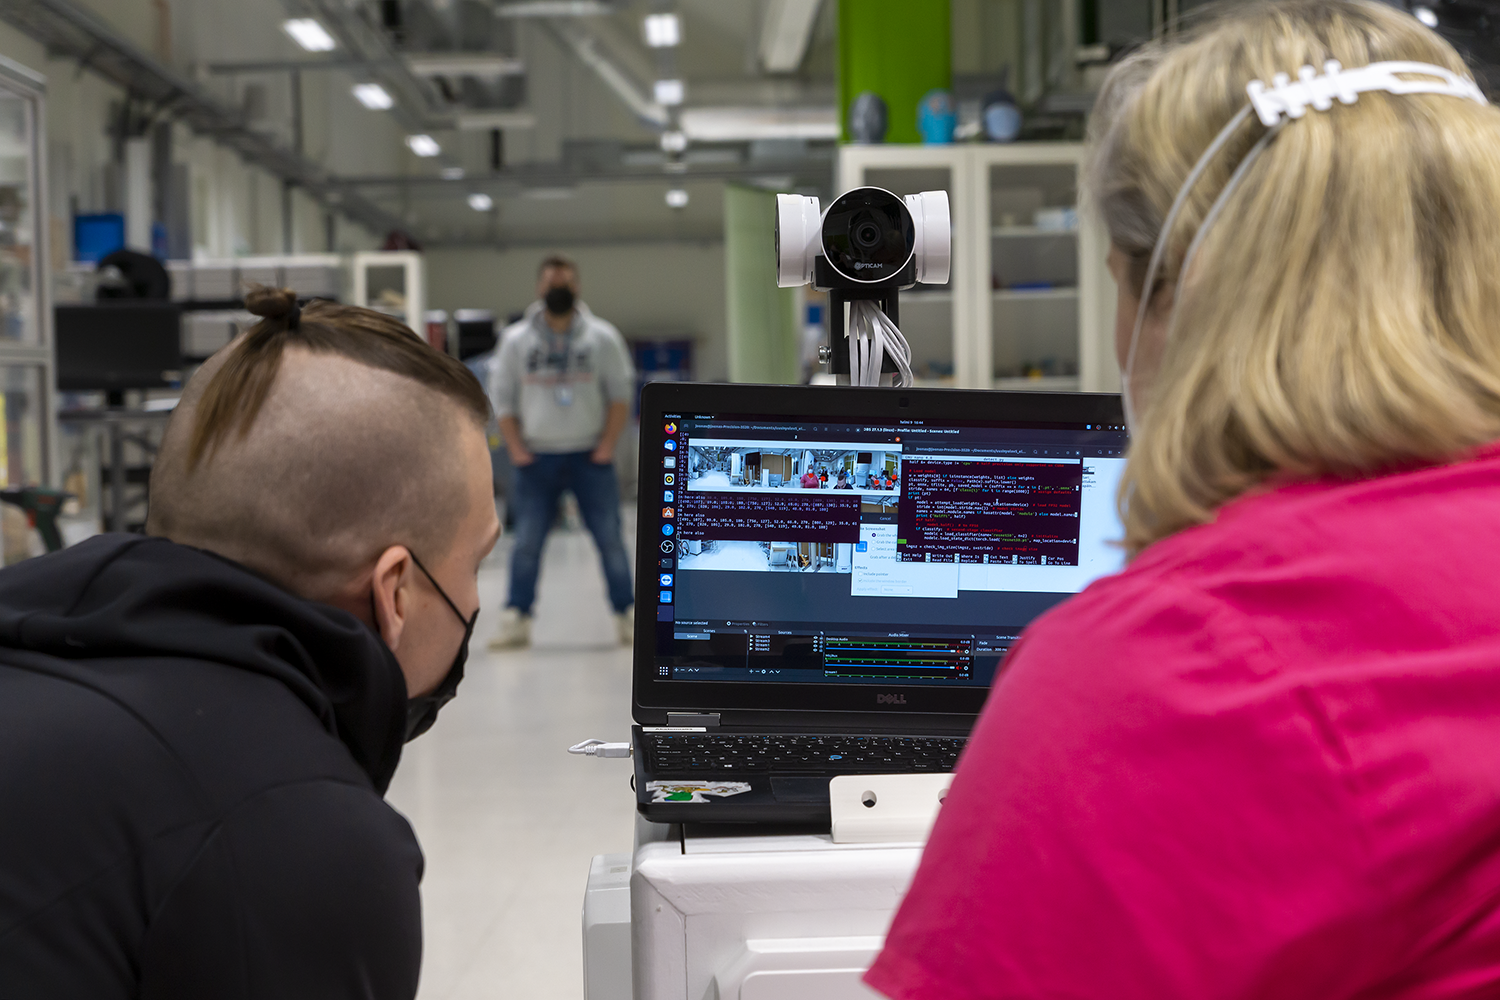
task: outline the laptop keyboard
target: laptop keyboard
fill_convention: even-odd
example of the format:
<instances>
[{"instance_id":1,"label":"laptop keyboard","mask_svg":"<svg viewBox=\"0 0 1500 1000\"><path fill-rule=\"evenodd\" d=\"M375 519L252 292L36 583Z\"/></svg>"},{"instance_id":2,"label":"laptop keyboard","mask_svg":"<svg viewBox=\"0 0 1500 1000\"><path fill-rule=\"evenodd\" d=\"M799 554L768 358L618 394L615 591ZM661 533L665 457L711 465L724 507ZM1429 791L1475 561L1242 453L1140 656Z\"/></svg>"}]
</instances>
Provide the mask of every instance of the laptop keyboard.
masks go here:
<instances>
[{"instance_id":1,"label":"laptop keyboard","mask_svg":"<svg viewBox=\"0 0 1500 1000\"><path fill-rule=\"evenodd\" d=\"M752 734L644 733L641 738L651 772L770 771L862 772L891 773L952 771L966 738L907 736Z\"/></svg>"}]
</instances>

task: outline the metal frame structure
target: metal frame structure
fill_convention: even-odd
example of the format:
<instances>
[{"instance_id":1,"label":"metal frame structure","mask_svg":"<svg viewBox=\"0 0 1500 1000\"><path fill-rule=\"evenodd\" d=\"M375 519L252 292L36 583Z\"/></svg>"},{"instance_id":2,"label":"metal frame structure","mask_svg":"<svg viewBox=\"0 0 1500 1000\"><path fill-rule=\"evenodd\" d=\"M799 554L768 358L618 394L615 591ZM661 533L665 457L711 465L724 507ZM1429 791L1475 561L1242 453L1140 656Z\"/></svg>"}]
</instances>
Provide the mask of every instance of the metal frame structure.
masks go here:
<instances>
[{"instance_id":1,"label":"metal frame structure","mask_svg":"<svg viewBox=\"0 0 1500 1000\"><path fill-rule=\"evenodd\" d=\"M81 68L87 69L125 89L130 96L148 106L150 119L165 115L184 122L191 130L235 151L245 160L303 190L328 209L379 232L406 228L400 219L365 198L334 183L321 167L250 128L243 115L213 97L197 84L158 61L125 38L92 11L73 0L0 0L0 18L46 46L51 54L77 60Z\"/></svg>"},{"instance_id":2,"label":"metal frame structure","mask_svg":"<svg viewBox=\"0 0 1500 1000\"><path fill-rule=\"evenodd\" d=\"M56 403L55 353L50 281L48 274L50 247L47 177L45 166L46 144L45 119L45 78L13 61L0 56L0 91L8 91L23 98L27 105L27 126L31 154L28 162L32 220L31 281L36 313L37 344L25 344L0 340L0 367L30 367L40 371L37 405L37 416L40 433L40 480L42 485L55 486L59 466Z\"/></svg>"}]
</instances>

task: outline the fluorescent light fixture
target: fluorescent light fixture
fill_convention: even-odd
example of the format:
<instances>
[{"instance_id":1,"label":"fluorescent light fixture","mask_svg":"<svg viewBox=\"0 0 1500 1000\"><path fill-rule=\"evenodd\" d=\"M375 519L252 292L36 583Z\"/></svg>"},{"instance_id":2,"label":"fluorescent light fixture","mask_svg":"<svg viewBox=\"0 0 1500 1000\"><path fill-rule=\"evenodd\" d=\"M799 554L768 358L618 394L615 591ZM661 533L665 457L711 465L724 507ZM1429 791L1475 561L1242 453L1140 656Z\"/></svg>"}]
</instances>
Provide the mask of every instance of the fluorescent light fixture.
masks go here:
<instances>
[{"instance_id":1,"label":"fluorescent light fixture","mask_svg":"<svg viewBox=\"0 0 1500 1000\"><path fill-rule=\"evenodd\" d=\"M465 170L461 167L445 167L440 172L440 176L445 180L454 181L463 179L465 175Z\"/></svg>"},{"instance_id":2,"label":"fluorescent light fixture","mask_svg":"<svg viewBox=\"0 0 1500 1000\"><path fill-rule=\"evenodd\" d=\"M352 89L352 94L365 108L373 110L387 110L394 106L394 98L379 83L362 83L355 85Z\"/></svg>"},{"instance_id":3,"label":"fluorescent light fixture","mask_svg":"<svg viewBox=\"0 0 1500 1000\"><path fill-rule=\"evenodd\" d=\"M333 50L336 46L335 40L317 20L312 18L289 19L283 23L283 29L292 39L304 49L311 52L325 52Z\"/></svg>"},{"instance_id":4,"label":"fluorescent light fixture","mask_svg":"<svg viewBox=\"0 0 1500 1000\"><path fill-rule=\"evenodd\" d=\"M667 206L675 210L685 208L689 202L689 195L687 191L683 189L669 189L665 195L665 202Z\"/></svg>"},{"instance_id":5,"label":"fluorescent light fixture","mask_svg":"<svg viewBox=\"0 0 1500 1000\"><path fill-rule=\"evenodd\" d=\"M407 64L415 75L423 77L473 77L481 79L497 79L511 75L522 75L525 71L524 64L519 60L508 56L479 53L430 53L421 55L413 54L406 57Z\"/></svg>"},{"instance_id":6,"label":"fluorescent light fixture","mask_svg":"<svg viewBox=\"0 0 1500 1000\"><path fill-rule=\"evenodd\" d=\"M674 13L655 13L645 17L643 23L643 33L646 46L656 48L675 47L681 42L680 18Z\"/></svg>"},{"instance_id":7,"label":"fluorescent light fixture","mask_svg":"<svg viewBox=\"0 0 1500 1000\"><path fill-rule=\"evenodd\" d=\"M1429 28L1436 29L1439 23L1437 15L1431 8L1418 6L1414 8L1412 12L1418 21Z\"/></svg>"},{"instance_id":8,"label":"fluorescent light fixture","mask_svg":"<svg viewBox=\"0 0 1500 1000\"><path fill-rule=\"evenodd\" d=\"M523 197L530 200L548 201L553 200L564 200L572 198L575 193L574 189L569 187L532 187L521 192Z\"/></svg>"},{"instance_id":9,"label":"fluorescent light fixture","mask_svg":"<svg viewBox=\"0 0 1500 1000\"><path fill-rule=\"evenodd\" d=\"M455 125L460 131L467 131L501 129L529 129L535 126L535 117L532 112L524 110L461 112L456 116Z\"/></svg>"},{"instance_id":10,"label":"fluorescent light fixture","mask_svg":"<svg viewBox=\"0 0 1500 1000\"><path fill-rule=\"evenodd\" d=\"M578 17L607 15L613 13L613 8L608 4L593 0L520 0L516 2L500 4L494 8L495 16L513 18L538 17Z\"/></svg>"},{"instance_id":11,"label":"fluorescent light fixture","mask_svg":"<svg viewBox=\"0 0 1500 1000\"><path fill-rule=\"evenodd\" d=\"M488 194L477 192L469 195L467 201L470 208L477 212L488 212L494 207L492 198Z\"/></svg>"},{"instance_id":12,"label":"fluorescent light fixture","mask_svg":"<svg viewBox=\"0 0 1500 1000\"><path fill-rule=\"evenodd\" d=\"M676 130L671 130L662 133L660 140L660 147L664 152L672 154L680 153L687 148L687 137L683 132Z\"/></svg>"},{"instance_id":13,"label":"fluorescent light fixture","mask_svg":"<svg viewBox=\"0 0 1500 1000\"><path fill-rule=\"evenodd\" d=\"M433 157L439 155L442 147L430 136L425 134L407 135L406 143L412 152L419 157Z\"/></svg>"},{"instance_id":14,"label":"fluorescent light fixture","mask_svg":"<svg viewBox=\"0 0 1500 1000\"><path fill-rule=\"evenodd\" d=\"M806 53L815 24L821 0L770 0L763 17L759 45L759 52L763 68L768 72L777 73L793 72L800 66Z\"/></svg>"},{"instance_id":15,"label":"fluorescent light fixture","mask_svg":"<svg viewBox=\"0 0 1500 1000\"><path fill-rule=\"evenodd\" d=\"M653 88L653 95L656 103L668 107L682 104L685 96L685 87L682 79L664 79L655 81Z\"/></svg>"},{"instance_id":16,"label":"fluorescent light fixture","mask_svg":"<svg viewBox=\"0 0 1500 1000\"><path fill-rule=\"evenodd\" d=\"M776 139L837 140L840 132L837 110L831 107L719 107L687 109L681 113L681 128L691 142L740 142L761 139Z\"/></svg>"}]
</instances>

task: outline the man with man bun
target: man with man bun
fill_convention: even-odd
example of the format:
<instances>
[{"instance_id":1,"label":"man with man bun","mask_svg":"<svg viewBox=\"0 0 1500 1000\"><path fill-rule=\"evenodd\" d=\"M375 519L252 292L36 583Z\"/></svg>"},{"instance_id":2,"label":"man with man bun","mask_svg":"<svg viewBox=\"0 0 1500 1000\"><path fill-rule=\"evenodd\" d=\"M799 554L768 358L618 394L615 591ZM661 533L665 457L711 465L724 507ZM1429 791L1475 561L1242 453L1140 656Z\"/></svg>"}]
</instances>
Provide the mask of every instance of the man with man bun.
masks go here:
<instances>
[{"instance_id":1,"label":"man with man bun","mask_svg":"<svg viewBox=\"0 0 1500 1000\"><path fill-rule=\"evenodd\" d=\"M147 536L105 535L0 573L0 998L282 999L295 997L408 1000L416 993L421 951L419 883L423 858L409 824L382 800L406 741L423 732L458 685L478 606L477 567L498 536L485 434L488 403L474 375L393 320L370 310L318 302L299 308L292 293L262 290L246 303L263 321L207 362L187 386L154 467Z\"/></svg>"}]
</instances>

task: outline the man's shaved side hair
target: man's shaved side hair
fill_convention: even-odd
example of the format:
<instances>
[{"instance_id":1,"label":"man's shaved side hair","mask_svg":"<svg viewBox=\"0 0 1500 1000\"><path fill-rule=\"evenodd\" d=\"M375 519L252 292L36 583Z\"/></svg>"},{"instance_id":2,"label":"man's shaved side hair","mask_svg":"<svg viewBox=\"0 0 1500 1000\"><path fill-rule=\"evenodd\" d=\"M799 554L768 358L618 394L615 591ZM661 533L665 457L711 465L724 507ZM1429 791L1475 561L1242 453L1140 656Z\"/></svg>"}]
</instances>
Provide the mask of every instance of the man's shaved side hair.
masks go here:
<instances>
[{"instance_id":1,"label":"man's shaved side hair","mask_svg":"<svg viewBox=\"0 0 1500 1000\"><path fill-rule=\"evenodd\" d=\"M316 301L299 310L291 291L262 289L248 296L246 306L264 319L205 364L189 383L168 427L152 473L147 533L226 555L308 599L327 599L393 544L405 544L422 558L436 560L448 553L469 499L460 443L464 430L484 432L490 404L475 376L457 360L430 347L399 321L373 310Z\"/></svg>"}]
</instances>

